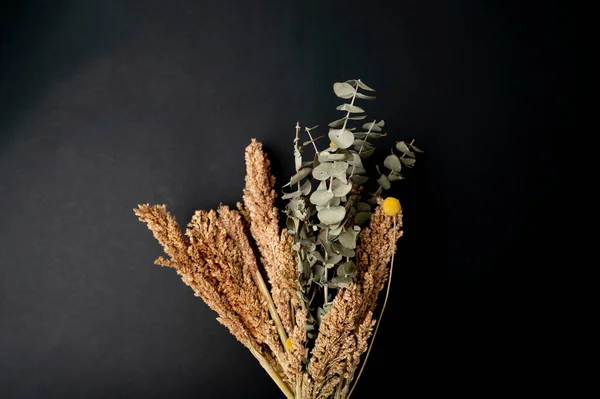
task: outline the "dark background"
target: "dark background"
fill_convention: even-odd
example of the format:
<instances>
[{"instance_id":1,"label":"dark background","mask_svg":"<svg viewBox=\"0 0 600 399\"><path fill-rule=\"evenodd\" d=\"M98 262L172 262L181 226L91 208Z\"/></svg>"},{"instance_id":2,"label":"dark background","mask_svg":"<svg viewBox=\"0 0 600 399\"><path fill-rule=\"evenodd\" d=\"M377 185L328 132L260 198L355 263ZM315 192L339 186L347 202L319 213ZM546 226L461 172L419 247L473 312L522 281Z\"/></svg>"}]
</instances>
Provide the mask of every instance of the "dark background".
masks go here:
<instances>
[{"instance_id":1,"label":"dark background","mask_svg":"<svg viewBox=\"0 0 600 399\"><path fill-rule=\"evenodd\" d=\"M271 155L279 183L286 180L293 170L291 150L295 122L323 125L337 117L331 83L357 77L378 90L378 102L365 105L372 116L386 120L390 136L381 147L412 138L426 151L407 180L394 187L405 209L405 237L400 240L391 299L367 368L355 394L356 398L381 397L388 389L408 398L436 393L486 396L531 381L538 339L529 331L538 313L529 297L528 265L542 263L552 256L552 184L558 166L552 156L558 134L568 131L568 105L574 96L574 75L563 52L571 32L569 15L561 8L552 9L544 2L457 0L339 2L319 1L103 1L16 1L2 5L0 63L0 390L1 398L277 398L278 390L251 355L215 321L215 314L170 270L152 265L162 249L131 211L137 203L165 203L184 225L196 209L238 202L244 182L243 150L252 136L262 141Z\"/></svg>"}]
</instances>

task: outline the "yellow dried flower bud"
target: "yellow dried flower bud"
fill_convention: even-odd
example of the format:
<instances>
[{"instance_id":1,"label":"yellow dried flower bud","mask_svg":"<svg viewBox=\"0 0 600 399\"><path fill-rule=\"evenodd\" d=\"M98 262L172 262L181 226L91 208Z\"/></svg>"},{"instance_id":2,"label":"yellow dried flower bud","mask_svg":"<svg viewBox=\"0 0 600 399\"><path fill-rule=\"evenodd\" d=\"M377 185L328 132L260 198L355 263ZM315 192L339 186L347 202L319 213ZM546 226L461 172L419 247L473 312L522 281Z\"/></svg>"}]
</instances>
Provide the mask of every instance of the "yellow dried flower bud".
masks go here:
<instances>
[{"instance_id":1,"label":"yellow dried flower bud","mask_svg":"<svg viewBox=\"0 0 600 399\"><path fill-rule=\"evenodd\" d=\"M286 347L289 352L292 352L292 341L290 337L288 337L286 341Z\"/></svg>"},{"instance_id":2,"label":"yellow dried flower bud","mask_svg":"<svg viewBox=\"0 0 600 399\"><path fill-rule=\"evenodd\" d=\"M401 210L401 206L399 200L393 197L389 197L384 200L383 205L383 210L385 214L386 215L391 216L395 216L399 214Z\"/></svg>"}]
</instances>

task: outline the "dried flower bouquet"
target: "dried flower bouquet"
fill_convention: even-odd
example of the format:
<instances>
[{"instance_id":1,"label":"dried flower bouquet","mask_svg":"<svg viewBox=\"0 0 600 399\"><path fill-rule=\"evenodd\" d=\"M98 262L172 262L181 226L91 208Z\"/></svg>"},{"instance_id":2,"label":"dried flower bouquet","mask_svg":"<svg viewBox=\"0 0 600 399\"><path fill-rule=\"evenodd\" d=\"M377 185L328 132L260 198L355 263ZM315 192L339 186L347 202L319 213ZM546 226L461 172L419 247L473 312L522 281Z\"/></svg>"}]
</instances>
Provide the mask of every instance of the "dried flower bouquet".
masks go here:
<instances>
[{"instance_id":1,"label":"dried flower bouquet","mask_svg":"<svg viewBox=\"0 0 600 399\"><path fill-rule=\"evenodd\" d=\"M356 99L371 100L373 90L358 79L333 84L337 97L350 101L337 107L345 116L329 124L329 146L321 151L316 144L323 137L313 137L314 128L304 128L308 141L300 142L300 125L296 125L294 144L295 174L284 187L283 199L289 200L284 211L286 228L280 228L280 212L275 206L275 180L270 171L269 161L260 143L254 139L246 149L246 181L242 203L235 210L221 204L218 210L196 211L183 234L175 219L163 205L140 205L134 211L141 221L146 223L169 257L158 257L156 264L174 268L182 278L218 315L218 319L256 358L287 398L346 398L350 396L364 366L389 294L389 281L381 313L376 324L375 311L379 294L391 278L396 241L402 234L402 210L398 200L389 196L383 201L381 193L390 188L390 182L403 179L401 169L415 166L415 153L422 152L412 143L396 142L396 150L384 159L385 175L377 166L376 190L369 194L366 188L369 179L361 161L373 154L375 148L371 141L383 136L384 121L374 120L355 127L349 126L366 118L363 109L355 105ZM307 149L316 153L305 161Z\"/></svg>"}]
</instances>

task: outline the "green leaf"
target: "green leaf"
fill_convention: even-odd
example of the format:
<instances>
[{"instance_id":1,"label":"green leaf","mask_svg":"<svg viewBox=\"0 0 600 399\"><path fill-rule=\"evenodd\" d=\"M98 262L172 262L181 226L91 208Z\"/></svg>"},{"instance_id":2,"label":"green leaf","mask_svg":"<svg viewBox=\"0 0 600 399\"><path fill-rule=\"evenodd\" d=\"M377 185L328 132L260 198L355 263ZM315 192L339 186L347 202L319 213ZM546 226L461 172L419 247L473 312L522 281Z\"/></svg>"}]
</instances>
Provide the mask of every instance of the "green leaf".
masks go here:
<instances>
[{"instance_id":1,"label":"green leaf","mask_svg":"<svg viewBox=\"0 0 600 399\"><path fill-rule=\"evenodd\" d=\"M336 226L338 227L331 226L329 232L329 237L332 238L338 236L341 232L343 228L344 227L342 223L341 223Z\"/></svg>"},{"instance_id":2,"label":"green leaf","mask_svg":"<svg viewBox=\"0 0 600 399\"><path fill-rule=\"evenodd\" d=\"M312 173L313 177L317 180L324 180L328 179L331 175L332 168L332 164L330 163L323 163L319 165L312 171Z\"/></svg>"},{"instance_id":3,"label":"green leaf","mask_svg":"<svg viewBox=\"0 0 600 399\"><path fill-rule=\"evenodd\" d=\"M346 158L346 154L342 154L332 153L324 151L322 151L319 155L319 160L321 163L328 162L345 159Z\"/></svg>"},{"instance_id":4,"label":"green leaf","mask_svg":"<svg viewBox=\"0 0 600 399\"><path fill-rule=\"evenodd\" d=\"M338 265L336 272L337 276L342 277L355 277L358 271L353 261L346 261L348 262L343 262Z\"/></svg>"},{"instance_id":5,"label":"green leaf","mask_svg":"<svg viewBox=\"0 0 600 399\"><path fill-rule=\"evenodd\" d=\"M365 130L373 132L381 132L382 130L381 128L374 123L366 123L362 125L362 128Z\"/></svg>"},{"instance_id":6,"label":"green leaf","mask_svg":"<svg viewBox=\"0 0 600 399\"><path fill-rule=\"evenodd\" d=\"M289 199L298 197L302 195L302 192L298 190L298 191L293 192L291 193L287 193L282 196L282 199Z\"/></svg>"},{"instance_id":7,"label":"green leaf","mask_svg":"<svg viewBox=\"0 0 600 399\"><path fill-rule=\"evenodd\" d=\"M292 176L288 185L292 185L295 184L300 181L306 177L312 172L312 168L304 168L299 171L293 176Z\"/></svg>"},{"instance_id":8,"label":"green leaf","mask_svg":"<svg viewBox=\"0 0 600 399\"><path fill-rule=\"evenodd\" d=\"M371 149L375 148L374 147L374 145L364 140L359 139L355 139L353 143L353 144L357 150L360 150L361 147L364 147L364 150Z\"/></svg>"},{"instance_id":9,"label":"green leaf","mask_svg":"<svg viewBox=\"0 0 600 399\"><path fill-rule=\"evenodd\" d=\"M363 139L368 136L368 138L379 139L379 138L387 136L387 133L374 133L372 132L367 134L367 132L355 132L354 135L356 139Z\"/></svg>"},{"instance_id":10,"label":"green leaf","mask_svg":"<svg viewBox=\"0 0 600 399\"><path fill-rule=\"evenodd\" d=\"M400 141L396 143L396 149L401 152L412 158L416 157L415 156L415 154L411 151L410 150L404 141Z\"/></svg>"},{"instance_id":11,"label":"green leaf","mask_svg":"<svg viewBox=\"0 0 600 399\"><path fill-rule=\"evenodd\" d=\"M412 158L400 158L400 161L406 166L410 168L412 168L415 164L416 160Z\"/></svg>"},{"instance_id":12,"label":"green leaf","mask_svg":"<svg viewBox=\"0 0 600 399\"><path fill-rule=\"evenodd\" d=\"M352 120L362 120L366 118L367 117L366 113L365 115L353 115L349 116L348 120L349 119Z\"/></svg>"},{"instance_id":13,"label":"green leaf","mask_svg":"<svg viewBox=\"0 0 600 399\"><path fill-rule=\"evenodd\" d=\"M318 212L318 218L321 223L328 225L336 224L340 222L344 219L346 212L345 208L342 206L333 206L335 207L330 207L322 209Z\"/></svg>"},{"instance_id":14,"label":"green leaf","mask_svg":"<svg viewBox=\"0 0 600 399\"><path fill-rule=\"evenodd\" d=\"M364 90L371 91L375 91L375 90L371 88L364 83L359 79L356 82L360 88L362 88Z\"/></svg>"},{"instance_id":15,"label":"green leaf","mask_svg":"<svg viewBox=\"0 0 600 399\"><path fill-rule=\"evenodd\" d=\"M335 109L342 111L346 111L352 113L363 113L364 111L363 109L357 106L349 104L346 103L339 106Z\"/></svg>"},{"instance_id":16,"label":"green leaf","mask_svg":"<svg viewBox=\"0 0 600 399\"><path fill-rule=\"evenodd\" d=\"M400 172L401 170L401 165L400 158L393 154L388 156L384 159L384 166L389 169L396 172Z\"/></svg>"},{"instance_id":17,"label":"green leaf","mask_svg":"<svg viewBox=\"0 0 600 399\"><path fill-rule=\"evenodd\" d=\"M334 128L340 126L342 126L346 118L343 118L336 120L328 124L329 127Z\"/></svg>"},{"instance_id":18,"label":"green leaf","mask_svg":"<svg viewBox=\"0 0 600 399\"><path fill-rule=\"evenodd\" d=\"M404 176L397 172L393 171L387 176L390 182L394 181L403 180L404 178Z\"/></svg>"},{"instance_id":19,"label":"green leaf","mask_svg":"<svg viewBox=\"0 0 600 399\"><path fill-rule=\"evenodd\" d=\"M325 260L326 267L329 268L333 267L333 266L341 261L343 256L340 254L332 253L327 260Z\"/></svg>"},{"instance_id":20,"label":"green leaf","mask_svg":"<svg viewBox=\"0 0 600 399\"><path fill-rule=\"evenodd\" d=\"M312 188L312 185L310 180L306 180L302 185L300 189L300 190L304 196L305 194L305 196L309 194Z\"/></svg>"},{"instance_id":21,"label":"green leaf","mask_svg":"<svg viewBox=\"0 0 600 399\"><path fill-rule=\"evenodd\" d=\"M391 186L390 182L389 181L385 175L381 175L377 180L377 182L383 189L388 190Z\"/></svg>"},{"instance_id":22,"label":"green leaf","mask_svg":"<svg viewBox=\"0 0 600 399\"><path fill-rule=\"evenodd\" d=\"M295 235L298 229L299 224L299 220L297 218L290 216L288 216L286 220L286 226L289 232L293 235Z\"/></svg>"},{"instance_id":23,"label":"green leaf","mask_svg":"<svg viewBox=\"0 0 600 399\"><path fill-rule=\"evenodd\" d=\"M360 185L364 185L368 180L368 177L366 176L360 176L356 175L352 177L351 180L354 184L360 186Z\"/></svg>"},{"instance_id":24,"label":"green leaf","mask_svg":"<svg viewBox=\"0 0 600 399\"><path fill-rule=\"evenodd\" d=\"M326 284L330 287L341 288L345 288L351 285L352 283L352 278L350 277L341 277L337 276L333 278Z\"/></svg>"},{"instance_id":25,"label":"green leaf","mask_svg":"<svg viewBox=\"0 0 600 399\"><path fill-rule=\"evenodd\" d=\"M338 179L334 179L333 183L331 188L333 192L332 194L336 196L336 197L340 197L344 196L350 192L352 188L352 184L350 183L345 183L342 181Z\"/></svg>"},{"instance_id":26,"label":"green leaf","mask_svg":"<svg viewBox=\"0 0 600 399\"><path fill-rule=\"evenodd\" d=\"M375 124L380 127L384 127L385 126L385 122L384 120L381 120Z\"/></svg>"},{"instance_id":27,"label":"green leaf","mask_svg":"<svg viewBox=\"0 0 600 399\"><path fill-rule=\"evenodd\" d=\"M319 281L322 279L324 272L325 268L321 265L314 265L312 269L313 269L313 278L318 281Z\"/></svg>"},{"instance_id":28,"label":"green leaf","mask_svg":"<svg viewBox=\"0 0 600 399\"><path fill-rule=\"evenodd\" d=\"M413 144L409 144L409 147L415 152L419 153L423 153L425 152L421 150L414 145Z\"/></svg>"},{"instance_id":29,"label":"green leaf","mask_svg":"<svg viewBox=\"0 0 600 399\"><path fill-rule=\"evenodd\" d=\"M371 96L365 95L361 93L358 92L356 95L356 97L360 99L371 100L375 100L376 98L375 96Z\"/></svg>"},{"instance_id":30,"label":"green leaf","mask_svg":"<svg viewBox=\"0 0 600 399\"><path fill-rule=\"evenodd\" d=\"M331 199L334 197L334 193L327 190L323 191L316 191L311 194L310 198L310 202L315 205L326 205L329 201Z\"/></svg>"},{"instance_id":31,"label":"green leaf","mask_svg":"<svg viewBox=\"0 0 600 399\"><path fill-rule=\"evenodd\" d=\"M357 225L362 225L367 222L368 222L371 216L371 213L369 212L360 212L356 214L354 218L354 223Z\"/></svg>"},{"instance_id":32,"label":"green leaf","mask_svg":"<svg viewBox=\"0 0 600 399\"><path fill-rule=\"evenodd\" d=\"M340 234L338 238L339 242L346 248L351 249L355 249L356 247L356 234L353 230L349 230Z\"/></svg>"},{"instance_id":33,"label":"green leaf","mask_svg":"<svg viewBox=\"0 0 600 399\"><path fill-rule=\"evenodd\" d=\"M353 152L348 154L347 159L348 164L352 166L358 166L362 167L362 161L360 157L357 153L356 153Z\"/></svg>"},{"instance_id":34,"label":"green leaf","mask_svg":"<svg viewBox=\"0 0 600 399\"><path fill-rule=\"evenodd\" d=\"M356 90L353 86L348 83L335 82L333 86L334 93L339 97L345 99L347 99L352 98Z\"/></svg>"},{"instance_id":35,"label":"green leaf","mask_svg":"<svg viewBox=\"0 0 600 399\"><path fill-rule=\"evenodd\" d=\"M361 175L366 173L366 169L364 167L360 166L349 166L348 169L348 173L351 174L356 174Z\"/></svg>"},{"instance_id":36,"label":"green leaf","mask_svg":"<svg viewBox=\"0 0 600 399\"><path fill-rule=\"evenodd\" d=\"M359 202L356 206L357 211L362 212L370 212L371 208L369 204L364 202Z\"/></svg>"},{"instance_id":37,"label":"green leaf","mask_svg":"<svg viewBox=\"0 0 600 399\"><path fill-rule=\"evenodd\" d=\"M360 154L361 158L367 158L371 156L374 153L375 149L373 148L369 149L365 151L364 149Z\"/></svg>"},{"instance_id":38,"label":"green leaf","mask_svg":"<svg viewBox=\"0 0 600 399\"><path fill-rule=\"evenodd\" d=\"M341 149L345 149L349 147L353 144L354 140L354 134L350 131L346 129L343 130L339 129L331 129L328 135L330 139L335 145Z\"/></svg>"},{"instance_id":39,"label":"green leaf","mask_svg":"<svg viewBox=\"0 0 600 399\"><path fill-rule=\"evenodd\" d=\"M333 176L345 182L346 182L346 171L348 167L348 163L344 161L337 161L333 162L332 167L331 176Z\"/></svg>"},{"instance_id":40,"label":"green leaf","mask_svg":"<svg viewBox=\"0 0 600 399\"><path fill-rule=\"evenodd\" d=\"M347 257L354 257L356 252L352 249L346 248L342 245L340 243L334 242L332 245L333 249L341 255Z\"/></svg>"},{"instance_id":41,"label":"green leaf","mask_svg":"<svg viewBox=\"0 0 600 399\"><path fill-rule=\"evenodd\" d=\"M308 141L303 142L302 147L305 147L309 145L312 145L312 141L308 140ZM324 134L313 139L314 143L315 142L324 137Z\"/></svg>"}]
</instances>

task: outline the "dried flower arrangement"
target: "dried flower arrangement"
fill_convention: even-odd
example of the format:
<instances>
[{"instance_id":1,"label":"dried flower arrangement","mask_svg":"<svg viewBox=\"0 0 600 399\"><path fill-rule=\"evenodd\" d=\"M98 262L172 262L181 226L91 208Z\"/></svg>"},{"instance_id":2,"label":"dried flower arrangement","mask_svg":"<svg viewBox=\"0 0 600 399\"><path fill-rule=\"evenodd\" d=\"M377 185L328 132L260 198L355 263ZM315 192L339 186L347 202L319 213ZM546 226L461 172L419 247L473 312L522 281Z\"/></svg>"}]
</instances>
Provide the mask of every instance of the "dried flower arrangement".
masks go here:
<instances>
[{"instance_id":1,"label":"dried flower arrangement","mask_svg":"<svg viewBox=\"0 0 600 399\"><path fill-rule=\"evenodd\" d=\"M153 233L170 259L159 257L155 264L174 268L182 278L218 315L218 319L256 358L287 398L349 398L365 364L389 294L396 241L402 234L402 211L399 201L391 196L382 200L381 193L390 188L390 182L403 179L400 169L414 167L415 153L422 152L412 143L396 142L400 157L393 152L384 159L383 166L390 171L383 175L378 167L377 190L369 194L365 188L368 178L362 160L373 154L375 147L369 140L383 137L384 121L373 120L358 129L349 125L366 118L363 109L354 104L356 99L372 100L376 97L362 93L375 91L359 80L334 83L333 89L337 96L351 101L336 107L346 115L329 124L329 147L323 150L318 150L317 143L322 137L313 137L313 128L304 128L308 140L300 144L300 125L296 125L294 144L295 174L284 187L288 191L281 197L289 201L285 209L286 228L280 229L280 211L275 207L276 193L268 159L260 143L254 139L246 149L246 181L242 203L237 204L237 210L221 205L218 210L196 211L183 234L175 219L163 206L139 205L134 211ZM374 315L379 294L387 282L387 291L377 323ZM315 148L313 160L304 161L306 148Z\"/></svg>"}]
</instances>

